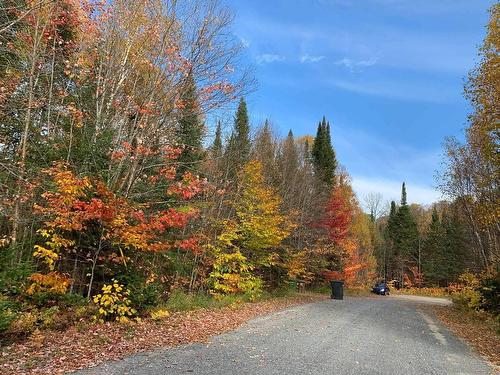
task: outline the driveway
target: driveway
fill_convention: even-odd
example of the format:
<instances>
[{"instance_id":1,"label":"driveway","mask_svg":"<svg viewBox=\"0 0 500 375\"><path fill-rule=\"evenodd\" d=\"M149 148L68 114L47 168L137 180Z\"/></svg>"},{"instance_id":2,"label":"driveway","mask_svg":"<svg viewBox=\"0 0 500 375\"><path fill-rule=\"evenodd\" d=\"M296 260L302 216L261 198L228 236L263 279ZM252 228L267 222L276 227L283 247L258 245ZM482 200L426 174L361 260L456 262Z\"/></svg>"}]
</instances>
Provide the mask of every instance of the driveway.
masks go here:
<instances>
[{"instance_id":1,"label":"driveway","mask_svg":"<svg viewBox=\"0 0 500 375\"><path fill-rule=\"evenodd\" d=\"M237 330L215 337L207 344L194 344L131 356L121 361L106 363L98 367L78 372L78 374L142 374L146 375L173 374L329 374L341 375L346 374L475 374L493 374L492 368L463 342L440 324L424 307L430 304L447 304L447 300L425 297L399 296L375 296L371 297L347 297L343 301L331 300L294 307L249 321Z\"/></svg>"}]
</instances>

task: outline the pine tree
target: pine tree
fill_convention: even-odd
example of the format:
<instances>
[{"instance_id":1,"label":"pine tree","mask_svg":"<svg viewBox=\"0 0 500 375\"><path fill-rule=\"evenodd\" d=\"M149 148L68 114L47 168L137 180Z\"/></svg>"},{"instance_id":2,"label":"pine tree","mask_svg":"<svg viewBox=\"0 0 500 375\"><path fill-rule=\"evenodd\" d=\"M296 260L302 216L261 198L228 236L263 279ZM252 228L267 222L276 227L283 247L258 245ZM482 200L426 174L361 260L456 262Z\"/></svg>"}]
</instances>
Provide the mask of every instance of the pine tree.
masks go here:
<instances>
[{"instance_id":1,"label":"pine tree","mask_svg":"<svg viewBox=\"0 0 500 375\"><path fill-rule=\"evenodd\" d=\"M294 209L298 203L297 199L301 195L297 193L298 186L297 186L299 175L299 155L292 131L290 130L286 138L282 143L279 158L279 168L281 172L279 187L281 195L284 199L284 206L288 209Z\"/></svg>"},{"instance_id":2,"label":"pine tree","mask_svg":"<svg viewBox=\"0 0 500 375\"><path fill-rule=\"evenodd\" d=\"M445 233L446 258L447 268L446 272L447 276L447 282L456 281L459 275L463 273L467 267L467 255L469 250L469 246L467 242L467 235L464 226L458 216L456 210L448 210L444 209L442 216L442 226Z\"/></svg>"},{"instance_id":3,"label":"pine tree","mask_svg":"<svg viewBox=\"0 0 500 375\"><path fill-rule=\"evenodd\" d=\"M221 126L220 121L217 123L214 140L212 145L211 148L212 157L217 160L220 159L223 153L222 134Z\"/></svg>"},{"instance_id":4,"label":"pine tree","mask_svg":"<svg viewBox=\"0 0 500 375\"><path fill-rule=\"evenodd\" d=\"M394 225L395 227L394 240L395 256L401 278L407 268L411 267L418 259L418 232L416 223L412 215L409 207L407 203L407 195L405 182L402 184L401 205L397 212Z\"/></svg>"},{"instance_id":5,"label":"pine tree","mask_svg":"<svg viewBox=\"0 0 500 375\"><path fill-rule=\"evenodd\" d=\"M403 182L402 187L401 202L401 206L407 206L407 195L405 182Z\"/></svg>"},{"instance_id":6,"label":"pine tree","mask_svg":"<svg viewBox=\"0 0 500 375\"><path fill-rule=\"evenodd\" d=\"M284 177L284 181L288 181L289 183L293 183L294 176L297 172L299 166L298 153L293 134L292 130L289 130L287 137L283 143L282 150L280 155L281 167Z\"/></svg>"},{"instance_id":7,"label":"pine tree","mask_svg":"<svg viewBox=\"0 0 500 375\"><path fill-rule=\"evenodd\" d=\"M241 167L247 163L250 158L251 147L249 119L247 110L247 106L244 98L241 98L239 104L235 117L234 128L230 138L226 152L226 160L228 167L230 177L232 178L236 176Z\"/></svg>"},{"instance_id":8,"label":"pine tree","mask_svg":"<svg viewBox=\"0 0 500 375\"><path fill-rule=\"evenodd\" d=\"M422 248L422 270L426 281L435 284L445 283L447 278L446 239L446 234L439 217L436 206L433 206L432 219L425 239Z\"/></svg>"},{"instance_id":9,"label":"pine tree","mask_svg":"<svg viewBox=\"0 0 500 375\"><path fill-rule=\"evenodd\" d=\"M188 170L193 171L198 171L200 161L204 158L204 154L202 144L204 133L204 126L199 116L200 110L198 102L195 83L192 74L189 74L186 79L185 86L181 99L183 106L181 110L176 137L178 143L184 148L178 160L179 163L178 174L181 175Z\"/></svg>"},{"instance_id":10,"label":"pine tree","mask_svg":"<svg viewBox=\"0 0 500 375\"><path fill-rule=\"evenodd\" d=\"M331 142L330 130L330 126L325 117L323 117L322 121L319 123L312 150L312 156L317 176L322 181L329 185L334 184L334 178L337 166L336 156Z\"/></svg>"},{"instance_id":11,"label":"pine tree","mask_svg":"<svg viewBox=\"0 0 500 375\"><path fill-rule=\"evenodd\" d=\"M274 185L277 183L278 175L276 162L277 146L272 134L268 120L266 119L263 127L259 129L256 135L254 147L252 151L252 160L258 160L262 164L263 170L263 174L267 183Z\"/></svg>"},{"instance_id":12,"label":"pine tree","mask_svg":"<svg viewBox=\"0 0 500 375\"><path fill-rule=\"evenodd\" d=\"M245 100L241 98L236 115L235 121L235 125L236 147L238 148L239 158L243 163L247 162L249 158L251 149L250 133L249 116L248 118L247 106Z\"/></svg>"}]
</instances>

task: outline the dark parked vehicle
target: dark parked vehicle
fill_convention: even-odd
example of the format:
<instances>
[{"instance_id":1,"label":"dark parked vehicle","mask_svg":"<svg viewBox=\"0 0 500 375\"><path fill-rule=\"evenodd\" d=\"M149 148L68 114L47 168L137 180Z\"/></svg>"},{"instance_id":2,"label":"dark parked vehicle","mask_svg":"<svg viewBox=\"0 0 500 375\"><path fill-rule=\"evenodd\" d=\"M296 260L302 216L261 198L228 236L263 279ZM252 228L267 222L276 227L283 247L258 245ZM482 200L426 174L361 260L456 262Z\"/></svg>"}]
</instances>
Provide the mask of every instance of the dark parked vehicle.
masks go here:
<instances>
[{"instance_id":1,"label":"dark parked vehicle","mask_svg":"<svg viewBox=\"0 0 500 375\"><path fill-rule=\"evenodd\" d=\"M380 282L382 283L377 283L372 289L372 293L374 293L380 295L388 295L390 294L390 290L388 286L385 282Z\"/></svg>"}]
</instances>

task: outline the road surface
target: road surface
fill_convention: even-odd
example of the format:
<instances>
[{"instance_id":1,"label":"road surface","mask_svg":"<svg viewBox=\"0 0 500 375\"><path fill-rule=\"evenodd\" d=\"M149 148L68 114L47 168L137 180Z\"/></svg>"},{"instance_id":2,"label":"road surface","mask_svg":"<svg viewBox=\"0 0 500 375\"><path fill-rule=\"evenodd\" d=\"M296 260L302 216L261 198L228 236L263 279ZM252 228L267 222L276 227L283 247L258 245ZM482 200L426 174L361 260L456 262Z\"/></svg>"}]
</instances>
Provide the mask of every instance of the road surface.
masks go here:
<instances>
[{"instance_id":1,"label":"road surface","mask_svg":"<svg viewBox=\"0 0 500 375\"><path fill-rule=\"evenodd\" d=\"M252 320L234 331L214 337L208 344L193 344L170 349L163 349L144 354L135 355L120 361L107 363L95 368L78 372L78 374L135 374L147 375L172 374L287 374L354 374L455 374L490 374L494 371L463 342L442 326L423 306L430 303L443 303L441 299L405 296L375 296L370 298L348 297L342 301L332 300L298 306Z\"/></svg>"}]
</instances>

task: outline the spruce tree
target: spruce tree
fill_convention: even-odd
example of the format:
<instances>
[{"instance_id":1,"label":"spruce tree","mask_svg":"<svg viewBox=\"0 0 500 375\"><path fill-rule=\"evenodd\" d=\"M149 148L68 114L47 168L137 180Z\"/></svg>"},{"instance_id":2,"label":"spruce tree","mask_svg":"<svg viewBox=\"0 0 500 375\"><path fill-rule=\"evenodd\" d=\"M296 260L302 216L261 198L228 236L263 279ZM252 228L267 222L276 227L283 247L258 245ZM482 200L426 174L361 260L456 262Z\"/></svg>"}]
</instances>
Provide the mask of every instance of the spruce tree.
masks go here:
<instances>
[{"instance_id":1,"label":"spruce tree","mask_svg":"<svg viewBox=\"0 0 500 375\"><path fill-rule=\"evenodd\" d=\"M241 97L235 118L234 127L225 152L225 157L230 178L234 178L245 163L247 163L250 158L251 147L249 119L245 100Z\"/></svg>"},{"instance_id":2,"label":"spruce tree","mask_svg":"<svg viewBox=\"0 0 500 375\"><path fill-rule=\"evenodd\" d=\"M315 140L313 145L312 152L313 163L314 163L316 173L320 180L329 185L333 185L337 164L335 153L331 143L330 126L325 117L323 117L322 121L319 123Z\"/></svg>"},{"instance_id":3,"label":"spruce tree","mask_svg":"<svg viewBox=\"0 0 500 375\"><path fill-rule=\"evenodd\" d=\"M243 164L249 160L251 148L249 119L247 110L247 106L245 100L241 97L237 111L235 121L235 129L236 145L238 153L239 158L242 163Z\"/></svg>"},{"instance_id":4,"label":"spruce tree","mask_svg":"<svg viewBox=\"0 0 500 375\"><path fill-rule=\"evenodd\" d=\"M187 76L181 99L184 105L180 112L176 137L177 143L184 148L178 159L179 165L178 172L180 175L187 171L198 171L200 162L204 158L204 154L202 144L204 133L204 126L199 114L200 112L196 90L196 86L192 74Z\"/></svg>"},{"instance_id":5,"label":"spruce tree","mask_svg":"<svg viewBox=\"0 0 500 375\"><path fill-rule=\"evenodd\" d=\"M217 160L221 158L223 151L222 137L222 133L220 121L218 121L216 128L214 140L211 149L212 157Z\"/></svg>"},{"instance_id":6,"label":"spruce tree","mask_svg":"<svg viewBox=\"0 0 500 375\"><path fill-rule=\"evenodd\" d=\"M398 210L395 219L395 224L394 243L396 262L398 266L398 271L401 278L406 269L416 264L418 257L418 231L416 223L412 215L409 207L407 203L407 195L405 182L402 184L401 205Z\"/></svg>"},{"instance_id":7,"label":"spruce tree","mask_svg":"<svg viewBox=\"0 0 500 375\"><path fill-rule=\"evenodd\" d=\"M422 270L426 281L434 285L439 285L446 282L448 264L447 266L446 245L446 233L439 218L436 206L433 206L432 219L422 247Z\"/></svg>"},{"instance_id":8,"label":"spruce tree","mask_svg":"<svg viewBox=\"0 0 500 375\"><path fill-rule=\"evenodd\" d=\"M293 177L296 173L299 166L298 153L293 134L292 130L290 130L286 138L283 143L281 155L281 159L282 169L285 176L285 181L292 181Z\"/></svg>"},{"instance_id":9,"label":"spruce tree","mask_svg":"<svg viewBox=\"0 0 500 375\"><path fill-rule=\"evenodd\" d=\"M261 162L266 182L274 185L277 179L276 162L277 145L274 140L268 120L266 119L263 127L259 129L256 135L252 158Z\"/></svg>"},{"instance_id":10,"label":"spruce tree","mask_svg":"<svg viewBox=\"0 0 500 375\"><path fill-rule=\"evenodd\" d=\"M463 273L467 267L467 254L469 250L467 240L467 236L465 228L456 211L452 205L452 209L443 211L442 218L442 226L445 233L446 258L447 268L447 283L455 281L458 279L459 275Z\"/></svg>"}]
</instances>

